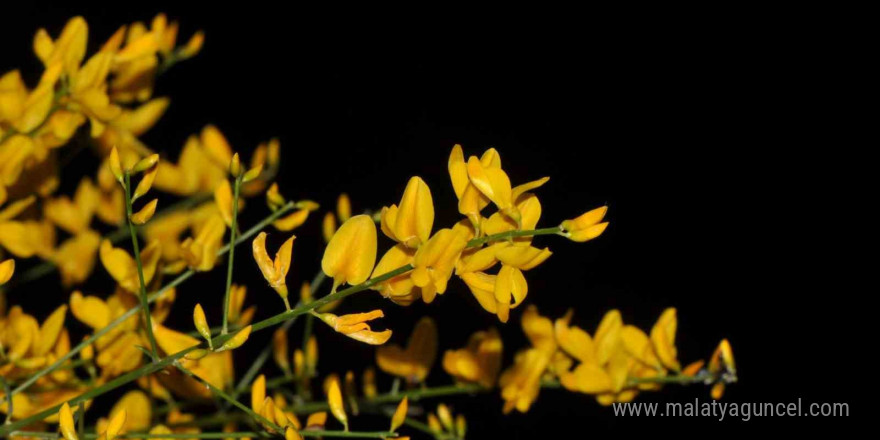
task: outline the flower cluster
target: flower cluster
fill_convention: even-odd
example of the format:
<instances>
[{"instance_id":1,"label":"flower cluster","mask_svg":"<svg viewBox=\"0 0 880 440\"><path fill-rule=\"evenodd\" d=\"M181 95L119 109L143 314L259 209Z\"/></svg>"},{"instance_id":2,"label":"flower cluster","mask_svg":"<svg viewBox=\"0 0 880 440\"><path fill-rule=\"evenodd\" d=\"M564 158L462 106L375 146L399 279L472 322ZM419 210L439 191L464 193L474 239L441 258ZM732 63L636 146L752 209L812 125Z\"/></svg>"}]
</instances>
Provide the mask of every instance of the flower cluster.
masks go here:
<instances>
[{"instance_id":1,"label":"flower cluster","mask_svg":"<svg viewBox=\"0 0 880 440\"><path fill-rule=\"evenodd\" d=\"M150 22L123 26L88 55L88 25L83 17L72 18L55 38L41 28L33 39L34 52L45 68L35 86L30 88L17 70L0 75L0 412L7 415L0 436L48 438L59 434L67 440L174 436L198 438L307 437L400 438L398 430L418 430L440 439L464 439L468 421L445 402L428 411L420 399L498 391L504 401L503 412L528 410L544 387L594 395L601 405L626 401L669 384L706 383L717 400L737 377L731 346L725 339L707 361L681 365L676 344L676 309L666 309L648 333L624 322L618 310L607 312L593 335L572 324L573 312L553 321L528 304L519 316L530 346L517 351L512 364L504 366L504 326L529 296L528 272L545 263L552 254L536 237L551 235L582 243L602 236L608 207L598 207L550 227L539 227L543 208L537 194L548 176L513 186L495 148L466 158L460 145L453 146L447 166L460 220L446 227L435 226L435 203L428 182L411 176L398 202L371 213L353 211L351 198L342 193L333 211L323 214L322 234L327 245L320 260L321 271L310 281L298 281L300 298L290 301L289 286L296 231L321 207L312 200L289 200L275 179L281 166L281 143L275 138L257 146L246 162L218 128L210 124L186 140L176 160L154 150L140 139L163 115L171 100L153 96L154 84L164 71L198 53L205 39L199 31L180 47L176 43L179 25L160 13ZM449 288L470 292L483 310L498 318L501 327L476 332L459 347L440 351L440 330L454 325L447 316L420 317L405 344L391 342L399 328L385 320L385 308L437 301ZM353 368L319 364L319 344L313 326L319 322L352 340L375 346L375 366L364 366L359 379ZM19 305L8 306L29 282L58 271L61 298L46 317L29 314ZM59 172L80 149L77 145L91 147L95 165L67 195L60 184ZM254 333L274 328L271 342L237 374L232 358ZM342 314L334 310L351 295L370 290L389 300L380 308ZM251 255L236 268L262 274L265 284L250 287L234 283L236 248L250 243ZM218 271L226 275L223 293L189 288L187 279ZM388 431L369 432L352 430L361 414L391 418ZM181 291L192 308L192 327L176 325L170 317ZM248 288L257 295L280 296L284 306L266 312L248 304ZM267 209L265 219L245 228L238 221L243 209ZM120 393L107 416L88 413L94 402ZM390 391L379 392L378 372L394 378ZM442 368L447 385L431 386L436 365ZM269 378L271 358L282 374ZM291 334L301 335L301 343L292 347ZM239 400L249 390L250 406Z\"/></svg>"}]
</instances>

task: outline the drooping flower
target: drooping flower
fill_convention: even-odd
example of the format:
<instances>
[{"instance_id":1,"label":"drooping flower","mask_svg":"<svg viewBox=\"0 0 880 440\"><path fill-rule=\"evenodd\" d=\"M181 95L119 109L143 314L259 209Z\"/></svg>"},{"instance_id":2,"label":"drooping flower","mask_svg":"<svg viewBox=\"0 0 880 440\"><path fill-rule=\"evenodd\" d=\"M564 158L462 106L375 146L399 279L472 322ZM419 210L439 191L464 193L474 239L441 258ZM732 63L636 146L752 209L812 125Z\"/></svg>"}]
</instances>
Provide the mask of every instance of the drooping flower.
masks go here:
<instances>
[{"instance_id":1,"label":"drooping flower","mask_svg":"<svg viewBox=\"0 0 880 440\"><path fill-rule=\"evenodd\" d=\"M316 316L331 327L336 331L356 340L372 345L381 345L388 341L392 334L392 330L385 330L380 332L376 332L371 329L368 322L378 318L384 317L383 311L378 309L365 313L350 314L339 316L329 313L316 313Z\"/></svg>"},{"instance_id":2,"label":"drooping flower","mask_svg":"<svg viewBox=\"0 0 880 440\"><path fill-rule=\"evenodd\" d=\"M401 377L413 384L423 382L427 376L436 358L438 349L438 339L436 323L429 317L424 317L416 325L409 339L405 349L398 345L387 345L380 347L376 350L376 362L380 369L390 374Z\"/></svg>"}]
</instances>

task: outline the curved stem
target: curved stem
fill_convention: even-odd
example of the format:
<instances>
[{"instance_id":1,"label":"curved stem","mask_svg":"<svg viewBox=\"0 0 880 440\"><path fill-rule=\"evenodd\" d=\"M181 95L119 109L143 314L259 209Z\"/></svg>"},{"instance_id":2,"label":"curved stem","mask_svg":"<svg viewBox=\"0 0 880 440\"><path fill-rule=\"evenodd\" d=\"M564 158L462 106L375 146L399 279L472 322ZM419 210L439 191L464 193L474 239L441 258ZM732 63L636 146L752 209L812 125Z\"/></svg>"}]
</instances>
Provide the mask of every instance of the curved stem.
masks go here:
<instances>
[{"instance_id":1,"label":"curved stem","mask_svg":"<svg viewBox=\"0 0 880 440\"><path fill-rule=\"evenodd\" d=\"M129 170L124 173L124 187L126 210L126 217L132 242L134 258L136 263L140 290L139 295L144 324L151 347L151 357L154 362L158 359L158 353L157 344L153 333L150 310L148 303L147 295L139 246L136 228L131 218L133 213L133 209L131 195L131 176Z\"/></svg>"}]
</instances>

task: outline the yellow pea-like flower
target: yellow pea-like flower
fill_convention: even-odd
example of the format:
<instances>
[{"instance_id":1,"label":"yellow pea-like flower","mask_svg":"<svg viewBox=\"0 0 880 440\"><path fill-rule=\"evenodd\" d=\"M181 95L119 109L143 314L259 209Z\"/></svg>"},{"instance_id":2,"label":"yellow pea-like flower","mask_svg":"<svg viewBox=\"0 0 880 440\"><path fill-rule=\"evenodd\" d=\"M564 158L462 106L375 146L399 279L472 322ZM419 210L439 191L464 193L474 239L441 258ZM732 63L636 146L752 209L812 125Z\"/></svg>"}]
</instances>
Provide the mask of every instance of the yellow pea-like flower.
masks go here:
<instances>
[{"instance_id":1,"label":"yellow pea-like flower","mask_svg":"<svg viewBox=\"0 0 880 440\"><path fill-rule=\"evenodd\" d=\"M329 313L317 313L316 316L331 327L336 331L356 340L373 345L381 345L388 341L392 334L392 330L387 330L380 332L372 331L367 322L378 318L384 317L384 312L378 309L370 312L364 313L351 314L339 316Z\"/></svg>"},{"instance_id":2,"label":"yellow pea-like flower","mask_svg":"<svg viewBox=\"0 0 880 440\"><path fill-rule=\"evenodd\" d=\"M401 426L402 426L406 418L408 411L408 397L405 396L400 402L392 416L389 431L394 433Z\"/></svg>"},{"instance_id":3,"label":"yellow pea-like flower","mask_svg":"<svg viewBox=\"0 0 880 440\"><path fill-rule=\"evenodd\" d=\"M67 402L64 402L59 412L59 424L62 436L67 440L78 440L78 438L75 424L71 409Z\"/></svg>"},{"instance_id":4,"label":"yellow pea-like flower","mask_svg":"<svg viewBox=\"0 0 880 440\"><path fill-rule=\"evenodd\" d=\"M196 328L199 333L208 343L210 348L213 349L210 327L208 325L205 313L201 305L197 303L194 309L193 316L194 324Z\"/></svg>"},{"instance_id":5,"label":"yellow pea-like flower","mask_svg":"<svg viewBox=\"0 0 880 440\"><path fill-rule=\"evenodd\" d=\"M528 291L528 285L526 280L520 269L504 264L495 278L494 294L496 305L496 314L501 322L507 322L510 309L518 306L526 298Z\"/></svg>"},{"instance_id":6,"label":"yellow pea-like flower","mask_svg":"<svg viewBox=\"0 0 880 440\"><path fill-rule=\"evenodd\" d=\"M349 196L345 193L341 193L337 200L337 206L336 210L337 216L341 222L347 221L351 216L351 202Z\"/></svg>"},{"instance_id":7,"label":"yellow pea-like flower","mask_svg":"<svg viewBox=\"0 0 880 440\"><path fill-rule=\"evenodd\" d=\"M544 262L553 253L547 248L541 249L530 246L508 246L497 251L495 257L504 264L522 270L529 270Z\"/></svg>"},{"instance_id":8,"label":"yellow pea-like flower","mask_svg":"<svg viewBox=\"0 0 880 440\"><path fill-rule=\"evenodd\" d=\"M613 309L605 313L594 335L594 341L596 348L597 360L600 365L605 365L618 350L621 344L621 340L620 336L623 328L622 316L618 310Z\"/></svg>"},{"instance_id":9,"label":"yellow pea-like flower","mask_svg":"<svg viewBox=\"0 0 880 440\"><path fill-rule=\"evenodd\" d=\"M102 434L105 436L106 440L114 440L120 433L124 432L126 422L127 412L126 410L121 410L115 415L111 418L105 430Z\"/></svg>"},{"instance_id":10,"label":"yellow pea-like flower","mask_svg":"<svg viewBox=\"0 0 880 440\"><path fill-rule=\"evenodd\" d=\"M650 338L657 356L665 367L677 371L681 370L681 366L677 358L677 350L675 346L675 340L677 325L677 316L675 308L666 308L650 331Z\"/></svg>"},{"instance_id":11,"label":"yellow pea-like flower","mask_svg":"<svg viewBox=\"0 0 880 440\"><path fill-rule=\"evenodd\" d=\"M228 180L223 180L217 187L214 192L214 200L227 226L231 228L233 214L234 210L240 211L241 207L241 202L244 200L239 200L239 206L234 209L234 197L231 185Z\"/></svg>"},{"instance_id":12,"label":"yellow pea-like flower","mask_svg":"<svg viewBox=\"0 0 880 440\"><path fill-rule=\"evenodd\" d=\"M4 284L10 280L14 273L15 269L15 261L12 259L8 259L0 263L0 285Z\"/></svg>"},{"instance_id":13,"label":"yellow pea-like flower","mask_svg":"<svg viewBox=\"0 0 880 440\"><path fill-rule=\"evenodd\" d=\"M55 251L51 258L52 262L57 266L64 286L69 286L80 283L86 280L92 272L96 261L96 255L102 239L99 234L92 230L87 230L65 240Z\"/></svg>"},{"instance_id":14,"label":"yellow pea-like flower","mask_svg":"<svg viewBox=\"0 0 880 440\"><path fill-rule=\"evenodd\" d=\"M333 292L340 285L344 283L355 285L366 281L372 271L376 260L377 242L377 234L374 221L367 215L357 215L346 221L333 236L326 248L322 260L323 272L334 279Z\"/></svg>"},{"instance_id":15,"label":"yellow pea-like flower","mask_svg":"<svg viewBox=\"0 0 880 440\"><path fill-rule=\"evenodd\" d=\"M344 406L343 400L338 377L333 376L328 379L326 394L332 415L343 424L346 431L348 430L348 421Z\"/></svg>"},{"instance_id":16,"label":"yellow pea-like flower","mask_svg":"<svg viewBox=\"0 0 880 440\"><path fill-rule=\"evenodd\" d=\"M300 209L273 222L273 226L280 231L290 231L304 224L308 217L310 211L306 209Z\"/></svg>"},{"instance_id":17,"label":"yellow pea-like flower","mask_svg":"<svg viewBox=\"0 0 880 440\"><path fill-rule=\"evenodd\" d=\"M132 223L136 225L142 225L148 222L152 218L156 211L157 207L158 199L154 199L149 202L140 210L136 213L132 214L131 219Z\"/></svg>"},{"instance_id":18,"label":"yellow pea-like flower","mask_svg":"<svg viewBox=\"0 0 880 440\"><path fill-rule=\"evenodd\" d=\"M323 411L311 414L308 416L305 428L308 429L322 429L326 425L327 413Z\"/></svg>"},{"instance_id":19,"label":"yellow pea-like flower","mask_svg":"<svg viewBox=\"0 0 880 440\"><path fill-rule=\"evenodd\" d=\"M370 287L371 289L376 290L385 297L400 305L408 305L421 297L421 289L414 286L410 273L405 273ZM415 255L415 251L401 244L397 244L389 249L380 260L373 271L372 278L381 276L407 264L412 264Z\"/></svg>"},{"instance_id":20,"label":"yellow pea-like flower","mask_svg":"<svg viewBox=\"0 0 880 440\"><path fill-rule=\"evenodd\" d=\"M435 361L438 349L438 334L436 325L431 317L424 317L416 325L405 349L397 345L386 345L378 348L376 352L376 362L379 368L387 373L404 378L410 383L419 383L424 381Z\"/></svg>"},{"instance_id":21,"label":"yellow pea-like flower","mask_svg":"<svg viewBox=\"0 0 880 440\"><path fill-rule=\"evenodd\" d=\"M285 431L285 440L302 440L303 438L295 428L291 426L288 426Z\"/></svg>"},{"instance_id":22,"label":"yellow pea-like flower","mask_svg":"<svg viewBox=\"0 0 880 440\"><path fill-rule=\"evenodd\" d=\"M134 390L127 393L120 398L110 411L110 419L122 412L126 413L125 428L123 432L134 432L145 431L150 428L151 420L151 403L149 397L142 391L138 390Z\"/></svg>"},{"instance_id":23,"label":"yellow pea-like flower","mask_svg":"<svg viewBox=\"0 0 880 440\"><path fill-rule=\"evenodd\" d=\"M233 152L231 147L227 140L220 130L215 125L207 125L202 130L200 138L203 147L208 155L217 165L227 169L233 157Z\"/></svg>"},{"instance_id":24,"label":"yellow pea-like flower","mask_svg":"<svg viewBox=\"0 0 880 440\"><path fill-rule=\"evenodd\" d=\"M137 293L140 286L136 262L125 250L113 247L110 241L105 239L102 243L98 253L104 267L117 282L122 287L132 293ZM143 269L144 283L149 284L153 279L161 253L158 241L150 241L140 254Z\"/></svg>"},{"instance_id":25,"label":"yellow pea-like flower","mask_svg":"<svg viewBox=\"0 0 880 440\"><path fill-rule=\"evenodd\" d=\"M284 300L286 308L290 309L288 298L288 291L286 283L286 276L290 268L292 249L293 243L296 237L292 236L285 241L276 253L274 260L270 259L266 250L265 243L267 233L261 232L252 242L253 255L264 277L269 284L281 297Z\"/></svg>"},{"instance_id":26,"label":"yellow pea-like flower","mask_svg":"<svg viewBox=\"0 0 880 440\"><path fill-rule=\"evenodd\" d=\"M709 361L708 368L709 372L716 375L724 369L733 374L737 373L731 345L727 339L723 339L719 344Z\"/></svg>"},{"instance_id":27,"label":"yellow pea-like flower","mask_svg":"<svg viewBox=\"0 0 880 440\"><path fill-rule=\"evenodd\" d=\"M249 337L253 326L249 325L239 331L232 337L224 342L216 351L219 352L236 349L245 343Z\"/></svg>"},{"instance_id":28,"label":"yellow pea-like flower","mask_svg":"<svg viewBox=\"0 0 880 440\"><path fill-rule=\"evenodd\" d=\"M381 215L381 225L383 233L393 240L403 244L410 248L417 248L429 239L434 219L434 207L430 190L426 183L418 176L414 176L409 180L399 205L392 205L388 207L383 207Z\"/></svg>"},{"instance_id":29,"label":"yellow pea-like flower","mask_svg":"<svg viewBox=\"0 0 880 440\"><path fill-rule=\"evenodd\" d=\"M483 162L475 156L471 156L468 160L467 165L467 171L470 181L480 192L494 203L500 211L513 220L519 225L521 222L521 216L517 208L513 203L513 195L510 180L507 175L500 167L484 166Z\"/></svg>"},{"instance_id":30,"label":"yellow pea-like flower","mask_svg":"<svg viewBox=\"0 0 880 440\"><path fill-rule=\"evenodd\" d=\"M607 206L603 206L587 212L576 218L563 221L560 226L564 230L567 237L573 241L578 242L583 242L594 239L601 235L608 226L608 222L601 222L607 212Z\"/></svg>"},{"instance_id":31,"label":"yellow pea-like flower","mask_svg":"<svg viewBox=\"0 0 880 440\"><path fill-rule=\"evenodd\" d=\"M444 355L442 363L445 371L458 380L468 382L477 383L487 388L493 387L501 367L503 343L498 332L495 328L491 328L487 331L480 331L473 334L470 338L466 347L455 350L447 350Z\"/></svg>"},{"instance_id":32,"label":"yellow pea-like flower","mask_svg":"<svg viewBox=\"0 0 880 440\"><path fill-rule=\"evenodd\" d=\"M180 255L190 268L197 271L207 271L212 270L216 262L226 228L224 221L220 215L213 214L206 220L202 224L197 226L195 232L195 237L188 237L180 246Z\"/></svg>"},{"instance_id":33,"label":"yellow pea-like flower","mask_svg":"<svg viewBox=\"0 0 880 440\"><path fill-rule=\"evenodd\" d=\"M467 239L461 234L451 229L441 229L416 251L413 261L414 268L411 275L414 285L421 288L423 300L427 303L432 302L436 294L444 294L448 281L462 252L467 246Z\"/></svg>"}]
</instances>

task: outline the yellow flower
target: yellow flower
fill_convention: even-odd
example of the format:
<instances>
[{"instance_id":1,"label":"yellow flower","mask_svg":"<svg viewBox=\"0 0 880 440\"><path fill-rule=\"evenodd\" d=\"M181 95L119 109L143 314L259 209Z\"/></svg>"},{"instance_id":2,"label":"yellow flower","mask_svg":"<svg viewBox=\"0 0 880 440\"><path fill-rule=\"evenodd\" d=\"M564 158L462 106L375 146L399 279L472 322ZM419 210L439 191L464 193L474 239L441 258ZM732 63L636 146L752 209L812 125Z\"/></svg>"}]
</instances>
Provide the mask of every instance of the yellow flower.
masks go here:
<instances>
[{"instance_id":1,"label":"yellow flower","mask_svg":"<svg viewBox=\"0 0 880 440\"><path fill-rule=\"evenodd\" d=\"M286 284L286 277L290 267L292 250L293 243L296 237L292 236L285 241L276 253L274 261L270 259L266 250L265 243L267 233L261 232L252 242L253 255L264 277L269 284L281 297L284 301L287 309L290 309L288 298L288 290Z\"/></svg>"},{"instance_id":2,"label":"yellow flower","mask_svg":"<svg viewBox=\"0 0 880 440\"><path fill-rule=\"evenodd\" d=\"M506 173L500 168L500 159L497 155L497 152L491 155L498 159L493 161L488 166L484 165L483 161L474 156L469 157L467 164L467 173L470 181L481 193L495 204L499 210L520 225L521 218L520 214L513 202L513 195L510 180Z\"/></svg>"},{"instance_id":3,"label":"yellow flower","mask_svg":"<svg viewBox=\"0 0 880 440\"><path fill-rule=\"evenodd\" d=\"M417 324L408 341L406 350L398 345L388 345L380 347L376 350L376 362L380 369L390 374L404 378L410 383L419 383L424 381L429 372L436 358L438 347L438 340L436 324L430 317L424 317Z\"/></svg>"},{"instance_id":4,"label":"yellow flower","mask_svg":"<svg viewBox=\"0 0 880 440\"><path fill-rule=\"evenodd\" d=\"M137 265L134 259L123 249L113 247L110 241L105 239L100 246L99 254L102 263L107 271L117 282L121 287L130 292L138 294L140 287ZM156 270L160 254L158 242L154 241L147 244L140 253L145 284L149 284L152 280Z\"/></svg>"},{"instance_id":5,"label":"yellow flower","mask_svg":"<svg viewBox=\"0 0 880 440\"><path fill-rule=\"evenodd\" d=\"M51 258L54 264L58 267L61 277L63 286L69 286L75 284L81 283L87 279L93 270L97 252L101 242L101 238L99 234L92 230L86 230L66 240L56 249Z\"/></svg>"},{"instance_id":6,"label":"yellow flower","mask_svg":"<svg viewBox=\"0 0 880 440\"><path fill-rule=\"evenodd\" d=\"M408 305L421 297L421 289L416 287L412 281L410 273L404 273L370 287L372 289L380 292L385 297L400 305ZM397 244L389 249L380 260L373 271L372 279L383 275L408 264L412 264L415 255L415 251L401 244Z\"/></svg>"},{"instance_id":7,"label":"yellow flower","mask_svg":"<svg viewBox=\"0 0 880 440\"><path fill-rule=\"evenodd\" d=\"M251 321L256 310L256 306L252 306L244 310L242 310L246 296L246 286L232 284L230 291L230 301L228 313L228 319L229 323L240 327L248 325Z\"/></svg>"},{"instance_id":8,"label":"yellow flower","mask_svg":"<svg viewBox=\"0 0 880 440\"><path fill-rule=\"evenodd\" d=\"M731 346L727 339L723 339L719 344L709 361L708 368L709 373L715 376L717 382L712 386L711 395L713 399L718 400L722 398L726 387L727 382L736 381L736 368Z\"/></svg>"},{"instance_id":9,"label":"yellow flower","mask_svg":"<svg viewBox=\"0 0 880 440\"><path fill-rule=\"evenodd\" d=\"M414 268L411 277L414 285L421 288L422 297L426 303L432 302L436 294L441 294L445 292L448 281L462 252L467 245L467 239L461 234L451 229L441 229L422 246L416 252L413 261Z\"/></svg>"},{"instance_id":10,"label":"yellow flower","mask_svg":"<svg viewBox=\"0 0 880 440\"><path fill-rule=\"evenodd\" d=\"M560 226L563 230L568 238L576 242L584 242L595 238L601 235L608 226L608 222L602 222L607 210L607 206L603 206L589 211L574 219L563 221Z\"/></svg>"},{"instance_id":11,"label":"yellow flower","mask_svg":"<svg viewBox=\"0 0 880 440\"><path fill-rule=\"evenodd\" d=\"M290 367L288 359L288 342L286 329L280 326L273 334L272 346L273 350L272 351L274 360L281 370L288 373L290 372Z\"/></svg>"},{"instance_id":12,"label":"yellow flower","mask_svg":"<svg viewBox=\"0 0 880 440\"><path fill-rule=\"evenodd\" d=\"M15 261L12 259L8 259L0 263L0 285L4 284L10 280L14 273L15 267Z\"/></svg>"},{"instance_id":13,"label":"yellow flower","mask_svg":"<svg viewBox=\"0 0 880 440\"><path fill-rule=\"evenodd\" d=\"M389 431L394 433L401 426L402 426L406 418L408 410L408 398L405 396L400 402L392 416Z\"/></svg>"},{"instance_id":14,"label":"yellow flower","mask_svg":"<svg viewBox=\"0 0 880 440\"><path fill-rule=\"evenodd\" d=\"M434 219L434 209L430 189L420 177L416 176L410 179L405 190L399 205L392 205L388 207L383 207L381 215L381 225L383 233L390 238L410 248L417 248L429 239Z\"/></svg>"},{"instance_id":15,"label":"yellow flower","mask_svg":"<svg viewBox=\"0 0 880 440\"><path fill-rule=\"evenodd\" d=\"M63 437L67 440L78 440L76 428L71 410L67 402L64 403L59 411L59 426Z\"/></svg>"},{"instance_id":16,"label":"yellow flower","mask_svg":"<svg viewBox=\"0 0 880 440\"><path fill-rule=\"evenodd\" d=\"M323 272L334 279L333 292L340 285L344 283L355 285L366 281L373 269L376 257L377 240L375 224L369 216L363 215L357 215L346 221L333 236L325 250L322 261Z\"/></svg>"},{"instance_id":17,"label":"yellow flower","mask_svg":"<svg viewBox=\"0 0 880 440\"><path fill-rule=\"evenodd\" d=\"M677 350L675 346L675 335L677 327L676 308L666 308L651 330L650 338L657 356L665 367L677 371L681 370L681 366L677 358Z\"/></svg>"},{"instance_id":18,"label":"yellow flower","mask_svg":"<svg viewBox=\"0 0 880 440\"><path fill-rule=\"evenodd\" d=\"M226 181L226 166L217 164L203 146L198 137L190 136L183 147L176 165L168 162L162 162L155 177L154 186L163 191L182 196L192 195L198 193L209 193L214 191L221 182Z\"/></svg>"},{"instance_id":19,"label":"yellow flower","mask_svg":"<svg viewBox=\"0 0 880 440\"><path fill-rule=\"evenodd\" d=\"M487 388L493 387L501 367L503 343L498 332L495 328L491 328L487 331L480 331L473 334L470 338L466 347L455 350L447 350L444 355L442 363L445 371L457 379L463 381L477 383Z\"/></svg>"},{"instance_id":20,"label":"yellow flower","mask_svg":"<svg viewBox=\"0 0 880 440\"><path fill-rule=\"evenodd\" d=\"M200 304L196 304L193 314L193 318L194 324L197 330L202 337L209 343L209 347L213 349L211 332L210 327L207 322L206 316L204 310Z\"/></svg>"},{"instance_id":21,"label":"yellow flower","mask_svg":"<svg viewBox=\"0 0 880 440\"><path fill-rule=\"evenodd\" d=\"M80 183L72 200L64 196L54 199L47 200L44 205L44 215L59 227L72 234L76 234L87 230L92 217L98 204L98 191L92 183L90 179L84 178Z\"/></svg>"},{"instance_id":22,"label":"yellow flower","mask_svg":"<svg viewBox=\"0 0 880 440\"><path fill-rule=\"evenodd\" d=\"M215 214L210 216L207 221L195 228L195 238L187 238L180 246L180 253L184 260L191 269L198 271L208 271L214 268L218 255L217 254L222 244L223 236L226 230L224 221L221 216Z\"/></svg>"},{"instance_id":23,"label":"yellow flower","mask_svg":"<svg viewBox=\"0 0 880 440\"><path fill-rule=\"evenodd\" d=\"M149 221L152 218L156 211L158 199L154 199L149 202L139 211L131 215L131 220L133 224L138 225L142 225Z\"/></svg>"},{"instance_id":24,"label":"yellow flower","mask_svg":"<svg viewBox=\"0 0 880 440\"><path fill-rule=\"evenodd\" d=\"M501 322L507 322L509 315L509 310L518 306L525 298L528 292L528 286L525 278L520 269L512 266L503 265L495 279L494 288L495 312Z\"/></svg>"},{"instance_id":25,"label":"yellow flower","mask_svg":"<svg viewBox=\"0 0 880 440\"><path fill-rule=\"evenodd\" d=\"M246 342L249 337L252 330L252 326L248 325L234 335L223 343L216 351L217 353L238 348Z\"/></svg>"},{"instance_id":26,"label":"yellow flower","mask_svg":"<svg viewBox=\"0 0 880 440\"><path fill-rule=\"evenodd\" d=\"M513 366L503 372L499 379L499 385L505 404L503 408L504 413L510 413L514 408L521 412L526 412L537 397L540 389L540 380L550 363L553 356L557 349L552 321L538 314L537 308L532 305L525 310L522 316L522 327L532 344L533 348L521 351L515 357Z\"/></svg>"},{"instance_id":27,"label":"yellow flower","mask_svg":"<svg viewBox=\"0 0 880 440\"><path fill-rule=\"evenodd\" d=\"M348 420L345 411L340 387L338 378L335 376L330 377L327 384L327 392L328 404L333 415L338 420L344 425L346 432L348 429Z\"/></svg>"},{"instance_id":28,"label":"yellow flower","mask_svg":"<svg viewBox=\"0 0 880 440\"><path fill-rule=\"evenodd\" d=\"M151 402L145 393L138 390L134 390L127 393L120 398L110 411L110 419L112 420L120 414L125 414L125 425L120 434L128 432L140 432L148 430L151 424Z\"/></svg>"},{"instance_id":29,"label":"yellow flower","mask_svg":"<svg viewBox=\"0 0 880 440\"><path fill-rule=\"evenodd\" d=\"M356 340L372 345L381 345L388 341L392 334L392 330L387 330L379 332L372 331L367 322L384 316L383 310L374 310L367 313L350 314L339 316L329 313L316 313L317 317L330 326L336 331Z\"/></svg>"},{"instance_id":30,"label":"yellow flower","mask_svg":"<svg viewBox=\"0 0 880 440\"><path fill-rule=\"evenodd\" d=\"M214 200L227 226L232 227L233 208L234 202L234 197L231 185L228 180L223 180L217 187L214 192ZM243 205L244 200L239 198L239 205L236 211L240 211Z\"/></svg>"},{"instance_id":31,"label":"yellow flower","mask_svg":"<svg viewBox=\"0 0 880 440\"><path fill-rule=\"evenodd\" d=\"M336 219L335 215L331 212L327 212L324 217L322 223L322 231L323 237L325 242L329 243L333 237L336 232L337 227L336 224Z\"/></svg>"},{"instance_id":32,"label":"yellow flower","mask_svg":"<svg viewBox=\"0 0 880 440\"><path fill-rule=\"evenodd\" d=\"M456 144L453 148L448 161L448 169L454 190L459 201L458 208L459 212L467 217L475 227L479 227L482 218L480 212L490 203L489 199L478 190L471 182L468 176L468 167L465 161L462 149L460 145ZM480 160L484 167L496 167L500 168L500 159L497 154L497 150L491 149L485 152Z\"/></svg>"}]
</instances>

